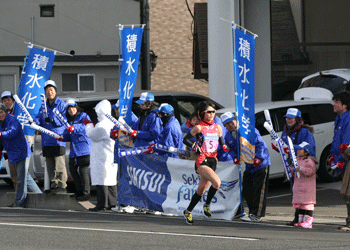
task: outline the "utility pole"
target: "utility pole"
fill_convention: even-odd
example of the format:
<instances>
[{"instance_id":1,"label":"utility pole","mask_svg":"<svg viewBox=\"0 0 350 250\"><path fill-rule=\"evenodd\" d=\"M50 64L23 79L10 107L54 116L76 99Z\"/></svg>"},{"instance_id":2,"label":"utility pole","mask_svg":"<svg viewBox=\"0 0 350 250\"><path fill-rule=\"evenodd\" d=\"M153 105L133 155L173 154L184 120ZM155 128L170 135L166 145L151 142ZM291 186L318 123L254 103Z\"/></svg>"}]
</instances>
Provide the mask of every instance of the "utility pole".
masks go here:
<instances>
[{"instance_id":1,"label":"utility pole","mask_svg":"<svg viewBox=\"0 0 350 250\"><path fill-rule=\"evenodd\" d=\"M150 90L151 88L151 78L150 57L150 37L149 32L150 34L149 19L149 0L142 0L141 5L141 23L145 25L143 37L142 49L141 54L141 64L142 68L141 81L141 89L144 90Z\"/></svg>"}]
</instances>

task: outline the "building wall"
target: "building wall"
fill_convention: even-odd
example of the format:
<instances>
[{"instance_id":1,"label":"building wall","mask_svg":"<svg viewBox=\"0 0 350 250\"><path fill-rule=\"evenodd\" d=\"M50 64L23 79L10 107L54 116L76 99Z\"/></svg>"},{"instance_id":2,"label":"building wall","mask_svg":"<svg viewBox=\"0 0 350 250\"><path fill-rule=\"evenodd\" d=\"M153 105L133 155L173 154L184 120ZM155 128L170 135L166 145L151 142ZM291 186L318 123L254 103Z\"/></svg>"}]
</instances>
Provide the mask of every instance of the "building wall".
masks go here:
<instances>
[{"instance_id":1,"label":"building wall","mask_svg":"<svg viewBox=\"0 0 350 250\"><path fill-rule=\"evenodd\" d=\"M0 1L0 28L0 56L21 56L25 54L25 51L23 42L31 42L61 51L69 53L70 50L75 50L76 55L96 55L98 51L103 55L117 55L119 43L118 29L117 25L122 24L138 24L140 21L140 3L136 1L128 0L109 1L61 0L39 1L15 0L9 1ZM40 17L40 4L55 4L55 17ZM31 20L33 20L33 41L31 41L32 33Z\"/></svg>"},{"instance_id":2,"label":"building wall","mask_svg":"<svg viewBox=\"0 0 350 250\"><path fill-rule=\"evenodd\" d=\"M3 57L25 57L27 49L25 42L31 42L35 44L59 51L56 56L51 75L51 79L55 80L58 86L58 95L62 89L62 73L86 73L95 74L95 87L97 93L113 89L118 90L118 61L100 61L96 60L92 62L77 61L73 62L58 62L57 58L63 54L59 52L69 53L73 49L76 56L101 57L119 54L119 30L117 24L140 24L140 2L129 0L108 1L62 0L51 0L47 2L20 0L12 0L10 1L0 1L0 84L11 81L5 75L11 74L15 85L6 89L0 88L1 92L5 90L17 91L23 59L19 61L8 61ZM40 4L55 4L55 17L40 17ZM135 88L140 89L141 85L139 76ZM112 82L116 85L106 88L106 82Z\"/></svg>"},{"instance_id":3,"label":"building wall","mask_svg":"<svg viewBox=\"0 0 350 250\"><path fill-rule=\"evenodd\" d=\"M151 90L163 90L184 91L201 94L207 96L209 95L208 83L203 80L195 80L192 74L192 31L193 25L192 18L189 12L185 1L173 0L150 0L150 49L155 51L158 56L157 66L151 75ZM194 3L208 2L206 0L188 0L192 14L194 10Z\"/></svg>"},{"instance_id":4,"label":"building wall","mask_svg":"<svg viewBox=\"0 0 350 250\"><path fill-rule=\"evenodd\" d=\"M317 1L305 1L305 24L306 22L305 31L305 42L313 43L320 42L350 42L350 35L349 28L350 18L348 11L350 7L350 1L336 0L331 1L323 0L319 0ZM317 71L338 68L350 68L350 46L307 46L306 50L310 57L310 58L313 63L310 67L309 75Z\"/></svg>"}]
</instances>

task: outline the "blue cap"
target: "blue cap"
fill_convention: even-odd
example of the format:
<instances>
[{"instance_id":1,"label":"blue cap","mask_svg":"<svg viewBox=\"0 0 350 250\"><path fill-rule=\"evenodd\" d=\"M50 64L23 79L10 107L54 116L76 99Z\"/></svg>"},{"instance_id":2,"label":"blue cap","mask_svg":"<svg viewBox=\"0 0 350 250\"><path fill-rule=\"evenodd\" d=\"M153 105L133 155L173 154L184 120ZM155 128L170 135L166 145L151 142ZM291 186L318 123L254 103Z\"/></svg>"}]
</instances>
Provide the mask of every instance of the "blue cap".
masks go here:
<instances>
[{"instance_id":1,"label":"blue cap","mask_svg":"<svg viewBox=\"0 0 350 250\"><path fill-rule=\"evenodd\" d=\"M119 107L119 99L116 103L111 106L112 109L118 109Z\"/></svg>"},{"instance_id":2,"label":"blue cap","mask_svg":"<svg viewBox=\"0 0 350 250\"><path fill-rule=\"evenodd\" d=\"M171 105L167 103L163 103L163 105L162 103L158 109L155 109L155 112L162 112L166 114L168 114L168 115L173 113L174 109Z\"/></svg>"},{"instance_id":3,"label":"blue cap","mask_svg":"<svg viewBox=\"0 0 350 250\"><path fill-rule=\"evenodd\" d=\"M45 88L50 86L55 88L56 90L57 88L57 87L56 83L52 80L47 80L45 83L44 90Z\"/></svg>"},{"instance_id":4,"label":"blue cap","mask_svg":"<svg viewBox=\"0 0 350 250\"><path fill-rule=\"evenodd\" d=\"M65 108L68 108L70 106L77 106L77 103L72 99L68 99L70 100L67 100L65 104Z\"/></svg>"},{"instance_id":5,"label":"blue cap","mask_svg":"<svg viewBox=\"0 0 350 250\"><path fill-rule=\"evenodd\" d=\"M294 145L294 148L297 149L303 149L307 151L310 155L313 155L313 150L312 146L308 143L304 141L303 143L302 141L302 143L298 145Z\"/></svg>"},{"instance_id":6,"label":"blue cap","mask_svg":"<svg viewBox=\"0 0 350 250\"><path fill-rule=\"evenodd\" d=\"M147 101L154 101L154 95L150 93L146 92L142 93L139 99L139 100L136 101L137 104L142 104Z\"/></svg>"},{"instance_id":7,"label":"blue cap","mask_svg":"<svg viewBox=\"0 0 350 250\"><path fill-rule=\"evenodd\" d=\"M284 117L294 118L299 117L301 117L301 113L300 110L299 110L295 108L289 108L287 111L286 115Z\"/></svg>"},{"instance_id":8,"label":"blue cap","mask_svg":"<svg viewBox=\"0 0 350 250\"><path fill-rule=\"evenodd\" d=\"M235 115L231 112L226 112L220 116L221 120L224 125L229 122L235 120Z\"/></svg>"},{"instance_id":9,"label":"blue cap","mask_svg":"<svg viewBox=\"0 0 350 250\"><path fill-rule=\"evenodd\" d=\"M12 97L13 99L13 94L9 91L4 91L1 96L1 99L7 97Z\"/></svg>"}]
</instances>

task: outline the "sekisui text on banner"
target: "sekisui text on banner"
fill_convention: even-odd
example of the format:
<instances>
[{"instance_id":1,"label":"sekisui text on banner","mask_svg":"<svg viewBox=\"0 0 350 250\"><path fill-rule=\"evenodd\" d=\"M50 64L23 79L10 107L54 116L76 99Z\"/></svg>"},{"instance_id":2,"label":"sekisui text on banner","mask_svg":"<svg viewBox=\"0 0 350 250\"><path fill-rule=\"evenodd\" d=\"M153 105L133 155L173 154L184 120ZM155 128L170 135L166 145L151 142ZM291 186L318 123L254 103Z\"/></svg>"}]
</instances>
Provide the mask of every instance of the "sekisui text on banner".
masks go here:
<instances>
[{"instance_id":1,"label":"sekisui text on banner","mask_svg":"<svg viewBox=\"0 0 350 250\"><path fill-rule=\"evenodd\" d=\"M234 70L236 90L237 106L238 116L237 120L239 125L238 131L240 144L240 160L248 163L253 163L255 152L255 106L254 83L254 63L255 59L254 55L255 47L255 37L237 28L233 24L233 35L235 59L234 64Z\"/></svg>"},{"instance_id":2,"label":"sekisui text on banner","mask_svg":"<svg viewBox=\"0 0 350 250\"><path fill-rule=\"evenodd\" d=\"M143 27L127 27L119 26L119 38L121 42L120 48L119 48L122 59L120 60L119 81L119 113L121 117L123 117L126 122L130 124L132 120L132 110L131 112L133 95L136 83L137 78L139 61L140 55L143 32L144 28Z\"/></svg>"},{"instance_id":3,"label":"sekisui text on banner","mask_svg":"<svg viewBox=\"0 0 350 250\"><path fill-rule=\"evenodd\" d=\"M56 51L48 51L44 48L45 49L38 48L29 43L28 47L29 53L26 61L22 71L22 74L17 93L18 96L28 111L31 116L34 117L38 114L41 104L41 99L40 95L44 93L44 85L47 80L49 80L52 68L55 58ZM33 143L33 141L35 130L31 128L28 120L16 103L14 114L22 125L23 131L29 143Z\"/></svg>"}]
</instances>

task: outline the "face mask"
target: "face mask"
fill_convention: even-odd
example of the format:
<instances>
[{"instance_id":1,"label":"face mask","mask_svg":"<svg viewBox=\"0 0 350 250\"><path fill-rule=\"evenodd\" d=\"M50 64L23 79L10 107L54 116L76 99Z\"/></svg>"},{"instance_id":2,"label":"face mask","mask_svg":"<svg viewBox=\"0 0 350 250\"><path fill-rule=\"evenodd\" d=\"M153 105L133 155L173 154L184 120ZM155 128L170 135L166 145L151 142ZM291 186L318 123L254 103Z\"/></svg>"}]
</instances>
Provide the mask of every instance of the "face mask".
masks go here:
<instances>
[{"instance_id":1,"label":"face mask","mask_svg":"<svg viewBox=\"0 0 350 250\"><path fill-rule=\"evenodd\" d=\"M170 115L169 115L161 117L161 119L163 123L164 126L174 115L172 114Z\"/></svg>"}]
</instances>

